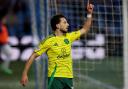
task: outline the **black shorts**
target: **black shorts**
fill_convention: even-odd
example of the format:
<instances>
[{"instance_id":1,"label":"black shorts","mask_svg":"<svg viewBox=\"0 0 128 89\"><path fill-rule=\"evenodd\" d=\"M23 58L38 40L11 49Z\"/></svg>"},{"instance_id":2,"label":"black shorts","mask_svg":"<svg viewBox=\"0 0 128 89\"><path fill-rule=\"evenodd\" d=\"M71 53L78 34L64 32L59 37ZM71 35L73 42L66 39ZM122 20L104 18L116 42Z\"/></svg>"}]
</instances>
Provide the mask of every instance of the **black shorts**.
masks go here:
<instances>
[{"instance_id":1,"label":"black shorts","mask_svg":"<svg viewBox=\"0 0 128 89\"><path fill-rule=\"evenodd\" d=\"M51 82L51 84L50 88L47 89L73 89L73 79L71 78L65 78L59 77L55 77L52 82L50 80L50 76L48 79L48 84Z\"/></svg>"}]
</instances>

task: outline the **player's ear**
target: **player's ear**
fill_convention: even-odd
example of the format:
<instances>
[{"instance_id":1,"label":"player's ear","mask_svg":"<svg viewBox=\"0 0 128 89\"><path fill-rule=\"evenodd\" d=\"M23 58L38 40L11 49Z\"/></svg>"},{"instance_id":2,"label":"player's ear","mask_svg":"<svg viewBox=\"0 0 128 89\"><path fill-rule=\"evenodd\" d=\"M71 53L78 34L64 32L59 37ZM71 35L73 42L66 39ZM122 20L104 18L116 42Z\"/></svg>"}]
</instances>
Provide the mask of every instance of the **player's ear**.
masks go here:
<instances>
[{"instance_id":1,"label":"player's ear","mask_svg":"<svg viewBox=\"0 0 128 89\"><path fill-rule=\"evenodd\" d=\"M59 30L60 26L59 23L58 25L57 23L56 26Z\"/></svg>"}]
</instances>

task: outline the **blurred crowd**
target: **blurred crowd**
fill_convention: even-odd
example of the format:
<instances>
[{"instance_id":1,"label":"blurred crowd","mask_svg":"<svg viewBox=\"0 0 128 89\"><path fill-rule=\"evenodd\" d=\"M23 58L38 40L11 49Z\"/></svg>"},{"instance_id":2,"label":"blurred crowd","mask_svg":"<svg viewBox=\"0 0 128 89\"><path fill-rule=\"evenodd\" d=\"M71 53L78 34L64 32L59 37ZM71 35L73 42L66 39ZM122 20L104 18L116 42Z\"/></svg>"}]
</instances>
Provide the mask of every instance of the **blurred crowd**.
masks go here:
<instances>
[{"instance_id":1,"label":"blurred crowd","mask_svg":"<svg viewBox=\"0 0 128 89\"><path fill-rule=\"evenodd\" d=\"M30 22L31 18L30 17L31 13L29 7L30 4L29 3L27 0L0 0L0 19L5 18L5 22L8 28L9 34L10 36L14 36L21 37L24 35L31 35L31 29ZM92 1L94 0L91 0L93 4L94 2L95 7L94 12L95 17L94 22L95 23L93 27L96 27L101 31L105 29L107 29L110 33L115 34L122 34L122 30L121 32L122 26L122 20L121 16L122 16L121 10L122 8L122 4L121 0L98 0L95 2ZM77 28L75 27L80 24L84 21L80 21L82 15L86 14L83 10L85 9L83 3L87 3L86 2L85 0L70 0L72 1L66 0L55 0L57 4L57 6L59 13L63 13L64 14L68 17L68 16L72 16L71 17L69 21L71 24L71 29ZM55 8L52 2L54 2L54 0L48 0L51 7L50 8L50 13L54 15L54 14L56 14L51 12L55 12ZM75 6L73 7L68 6L68 4L71 4ZM39 8L41 6L36 6L41 4L35 4L35 6ZM79 10L80 13L76 13L77 10ZM65 10L72 10L71 12ZM40 3L35 1L34 3ZM40 9L36 9L36 10L40 10ZM84 12L80 12L81 10ZM36 1L41 1L39 0L38 0ZM42 13L40 11L38 12ZM31 0L33 1L35 0ZM67 7L65 6L67 5ZM37 12L39 11L35 11Z\"/></svg>"},{"instance_id":2,"label":"blurred crowd","mask_svg":"<svg viewBox=\"0 0 128 89\"><path fill-rule=\"evenodd\" d=\"M12 1L8 0L1 0L0 3L0 12L2 15L0 16L1 22L3 18L4 19L3 23L7 26L8 30L10 36L14 36L21 37L24 35L29 34L31 33L30 26L30 14L28 4L26 0L10 0Z\"/></svg>"}]
</instances>

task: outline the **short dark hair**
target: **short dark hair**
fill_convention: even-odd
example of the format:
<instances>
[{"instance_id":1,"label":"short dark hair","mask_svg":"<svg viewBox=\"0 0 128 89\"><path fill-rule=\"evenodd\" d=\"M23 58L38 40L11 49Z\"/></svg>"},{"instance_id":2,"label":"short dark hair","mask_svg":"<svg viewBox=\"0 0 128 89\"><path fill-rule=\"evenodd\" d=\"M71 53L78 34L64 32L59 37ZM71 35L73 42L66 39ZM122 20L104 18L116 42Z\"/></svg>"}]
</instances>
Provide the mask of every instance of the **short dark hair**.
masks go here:
<instances>
[{"instance_id":1,"label":"short dark hair","mask_svg":"<svg viewBox=\"0 0 128 89\"><path fill-rule=\"evenodd\" d=\"M53 31L57 30L56 29L56 23L57 25L60 21L60 18L65 18L65 16L61 14L58 14L54 16L51 18L51 26Z\"/></svg>"}]
</instances>

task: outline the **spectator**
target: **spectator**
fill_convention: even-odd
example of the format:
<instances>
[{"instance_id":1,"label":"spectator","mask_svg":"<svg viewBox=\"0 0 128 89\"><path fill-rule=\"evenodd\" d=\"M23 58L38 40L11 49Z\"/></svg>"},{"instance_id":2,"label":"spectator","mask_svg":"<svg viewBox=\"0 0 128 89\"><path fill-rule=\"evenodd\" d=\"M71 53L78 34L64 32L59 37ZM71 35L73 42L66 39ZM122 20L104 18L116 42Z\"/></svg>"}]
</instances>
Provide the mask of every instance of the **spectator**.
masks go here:
<instances>
[{"instance_id":1,"label":"spectator","mask_svg":"<svg viewBox=\"0 0 128 89\"><path fill-rule=\"evenodd\" d=\"M1 71L2 71L7 74L12 74L13 73L11 69L9 68L10 64L11 52L12 54L11 49L11 48L9 44L8 43L9 38L8 31L6 26L3 22L3 20L0 24L1 24L0 27L0 52L5 54L7 59L3 61L3 63L1 65Z\"/></svg>"}]
</instances>

